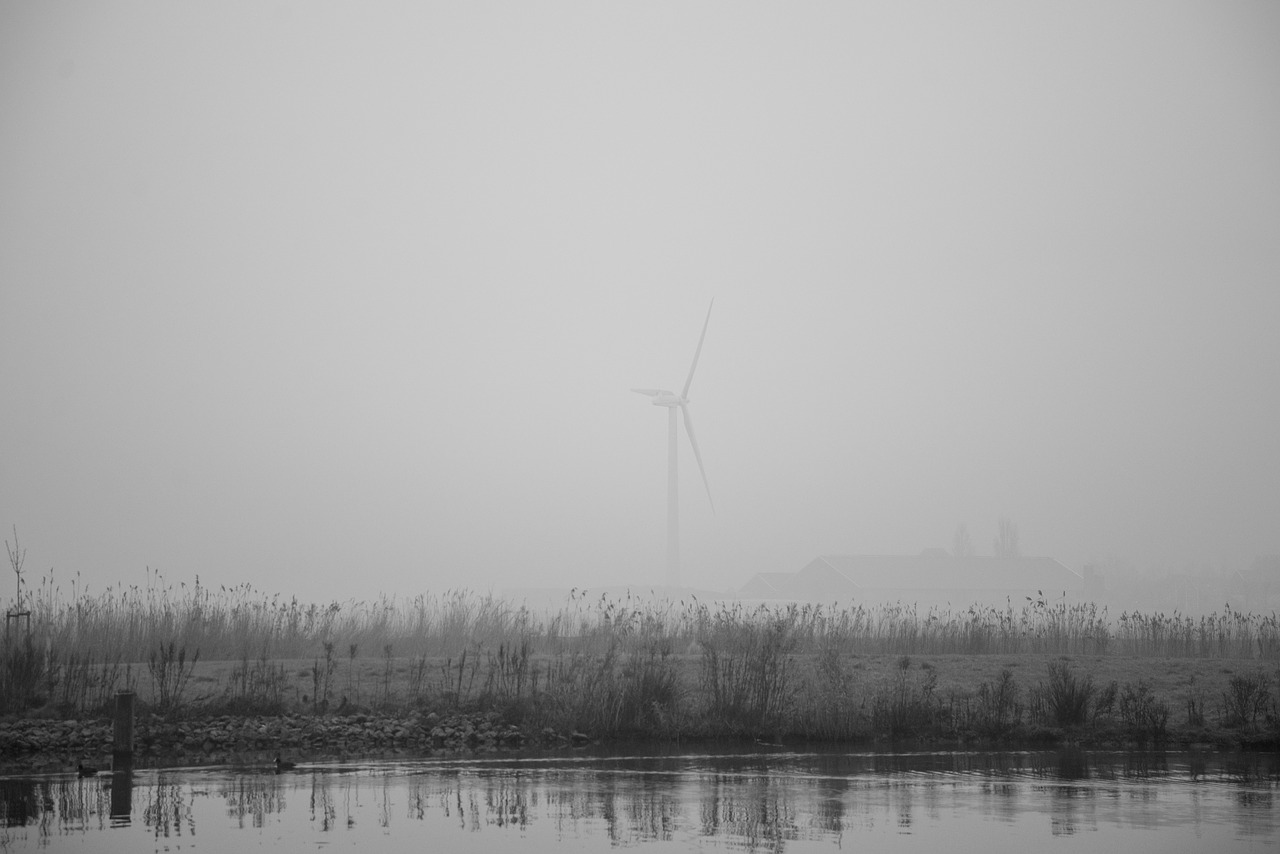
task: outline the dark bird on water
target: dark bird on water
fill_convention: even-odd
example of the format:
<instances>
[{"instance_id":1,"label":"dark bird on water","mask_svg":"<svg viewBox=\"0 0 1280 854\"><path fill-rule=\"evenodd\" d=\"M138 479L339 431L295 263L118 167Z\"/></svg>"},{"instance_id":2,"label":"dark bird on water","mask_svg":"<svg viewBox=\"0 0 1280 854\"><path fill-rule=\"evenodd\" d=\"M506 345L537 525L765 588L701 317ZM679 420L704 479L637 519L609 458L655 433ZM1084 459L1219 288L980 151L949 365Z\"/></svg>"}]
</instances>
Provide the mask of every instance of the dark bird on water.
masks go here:
<instances>
[{"instance_id":1,"label":"dark bird on water","mask_svg":"<svg viewBox=\"0 0 1280 854\"><path fill-rule=\"evenodd\" d=\"M82 777L95 776L99 770L93 767L87 766L80 762L78 765L78 776Z\"/></svg>"},{"instance_id":2,"label":"dark bird on water","mask_svg":"<svg viewBox=\"0 0 1280 854\"><path fill-rule=\"evenodd\" d=\"M279 754L276 754L274 761L274 768L277 773L295 768L296 767L296 763L286 761L282 761Z\"/></svg>"}]
</instances>

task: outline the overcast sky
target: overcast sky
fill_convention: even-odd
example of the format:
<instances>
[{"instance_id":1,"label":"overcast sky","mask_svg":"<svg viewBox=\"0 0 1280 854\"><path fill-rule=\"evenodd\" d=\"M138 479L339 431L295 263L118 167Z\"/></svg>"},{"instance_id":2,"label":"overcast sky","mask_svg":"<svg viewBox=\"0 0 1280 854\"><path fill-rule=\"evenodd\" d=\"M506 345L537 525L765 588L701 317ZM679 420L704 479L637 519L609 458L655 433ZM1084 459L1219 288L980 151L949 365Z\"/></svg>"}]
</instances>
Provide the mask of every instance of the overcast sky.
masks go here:
<instances>
[{"instance_id":1,"label":"overcast sky","mask_svg":"<svg viewBox=\"0 0 1280 854\"><path fill-rule=\"evenodd\" d=\"M142 582L148 565L171 579L252 585L316 600L472 588L661 583L665 554L667 415L631 387L681 388L711 299L716 302L689 399L716 507L713 513L681 437L683 580L700 588L737 588L757 571L793 571L822 553L907 553L949 545L959 522L987 554L1001 515L1018 523L1023 551L1083 563L1231 567L1280 547L1280 3L1035 3L47 3L0 4L0 527L28 548L28 574L79 575L93 589Z\"/></svg>"}]
</instances>

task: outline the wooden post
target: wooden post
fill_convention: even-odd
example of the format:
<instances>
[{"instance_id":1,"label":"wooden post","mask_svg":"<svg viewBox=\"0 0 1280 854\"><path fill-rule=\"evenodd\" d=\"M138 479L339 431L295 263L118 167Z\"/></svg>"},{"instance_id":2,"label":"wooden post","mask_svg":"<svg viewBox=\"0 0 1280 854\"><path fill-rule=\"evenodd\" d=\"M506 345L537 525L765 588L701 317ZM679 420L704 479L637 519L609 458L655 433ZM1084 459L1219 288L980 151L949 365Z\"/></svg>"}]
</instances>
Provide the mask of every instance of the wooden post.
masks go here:
<instances>
[{"instance_id":1,"label":"wooden post","mask_svg":"<svg viewBox=\"0 0 1280 854\"><path fill-rule=\"evenodd\" d=\"M5 633L6 641L9 639L10 623L14 623L20 627L25 629L25 636L30 636L30 619L31 615L29 611L8 611L6 615Z\"/></svg>"},{"instance_id":2,"label":"wooden post","mask_svg":"<svg viewBox=\"0 0 1280 854\"><path fill-rule=\"evenodd\" d=\"M132 771L134 739L134 707L135 693L125 690L116 692L113 738L113 773L127 773Z\"/></svg>"}]
</instances>

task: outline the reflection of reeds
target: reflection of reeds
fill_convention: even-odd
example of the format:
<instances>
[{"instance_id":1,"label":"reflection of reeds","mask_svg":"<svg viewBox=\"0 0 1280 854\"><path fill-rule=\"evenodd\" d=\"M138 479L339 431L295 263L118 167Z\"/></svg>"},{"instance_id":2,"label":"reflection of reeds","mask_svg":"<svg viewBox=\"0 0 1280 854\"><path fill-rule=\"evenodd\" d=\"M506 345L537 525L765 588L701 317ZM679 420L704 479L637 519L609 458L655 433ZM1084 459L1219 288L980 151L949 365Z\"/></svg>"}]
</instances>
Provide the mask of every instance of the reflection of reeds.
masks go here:
<instances>
[{"instance_id":1,"label":"reflection of reeds","mask_svg":"<svg viewBox=\"0 0 1280 854\"><path fill-rule=\"evenodd\" d=\"M195 822L189 792L182 784L166 782L163 777L155 785L144 789L146 800L142 813L143 824L152 831L156 839L182 836L191 837L195 832ZM243 816L241 816L240 827L244 827ZM261 822L254 825L261 827Z\"/></svg>"},{"instance_id":2,"label":"reflection of reeds","mask_svg":"<svg viewBox=\"0 0 1280 854\"><path fill-rule=\"evenodd\" d=\"M37 827L42 849L48 847L50 837L83 832L90 827L100 830L106 827L110 816L110 790L93 782L76 778L72 780L19 778L0 780L0 850L9 850L5 845L4 829L31 826Z\"/></svg>"},{"instance_id":3,"label":"reflection of reeds","mask_svg":"<svg viewBox=\"0 0 1280 854\"><path fill-rule=\"evenodd\" d=\"M227 817L234 819L241 830L247 827L262 828L269 816L283 812L286 808L285 789L278 777L259 775L238 775L216 786L216 795L225 801ZM157 790L163 790L166 786L156 786Z\"/></svg>"}]
</instances>

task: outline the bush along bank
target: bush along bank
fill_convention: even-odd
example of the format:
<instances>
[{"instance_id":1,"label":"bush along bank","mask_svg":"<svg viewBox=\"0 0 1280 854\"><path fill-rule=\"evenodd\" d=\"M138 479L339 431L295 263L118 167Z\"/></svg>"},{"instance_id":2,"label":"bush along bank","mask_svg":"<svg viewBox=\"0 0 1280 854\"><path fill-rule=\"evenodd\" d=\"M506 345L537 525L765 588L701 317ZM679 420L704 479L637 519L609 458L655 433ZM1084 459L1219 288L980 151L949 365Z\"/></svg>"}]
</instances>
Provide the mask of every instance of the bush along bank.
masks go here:
<instances>
[{"instance_id":1,"label":"bush along bank","mask_svg":"<svg viewBox=\"0 0 1280 854\"><path fill-rule=\"evenodd\" d=\"M927 662L916 664L906 656L897 659L890 675L882 675L876 687L855 703L848 691L834 690L830 701L809 706L809 718L799 728L782 723L780 731L795 737L851 738L860 735L874 742L919 741L964 744L1068 744L1102 747L1171 747L1197 745L1226 749L1280 749L1280 719L1270 677L1262 670L1230 676L1217 697L1196 684L1192 675L1175 695L1155 690L1147 680L1100 682L1083 667L1062 659L1049 660L1041 678L1020 681L1008 667L972 688L940 690L938 669ZM829 686L849 678L833 664L819 680Z\"/></svg>"}]
</instances>

